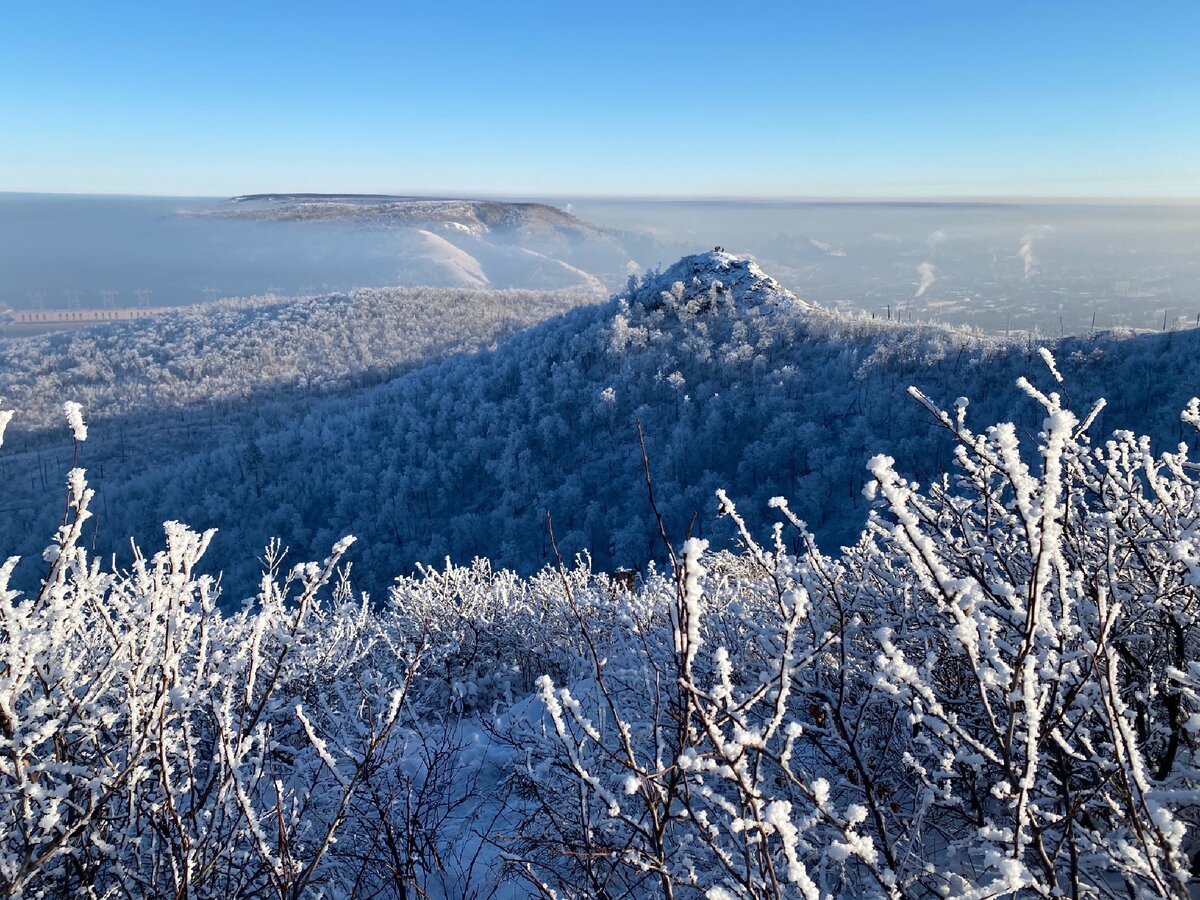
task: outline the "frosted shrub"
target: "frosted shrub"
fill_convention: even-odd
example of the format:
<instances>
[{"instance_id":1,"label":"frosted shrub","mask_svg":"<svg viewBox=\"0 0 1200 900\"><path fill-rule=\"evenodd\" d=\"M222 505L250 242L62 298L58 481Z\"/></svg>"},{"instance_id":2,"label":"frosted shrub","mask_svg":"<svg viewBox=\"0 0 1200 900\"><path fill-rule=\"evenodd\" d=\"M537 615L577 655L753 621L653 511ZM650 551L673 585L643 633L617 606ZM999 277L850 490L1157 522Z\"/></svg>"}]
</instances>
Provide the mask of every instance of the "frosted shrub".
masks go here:
<instances>
[{"instance_id":1,"label":"frosted shrub","mask_svg":"<svg viewBox=\"0 0 1200 900\"><path fill-rule=\"evenodd\" d=\"M0 567L0 890L7 896L265 896L290 896L349 882L352 872L333 868L331 850L354 796L383 753L407 703L420 649L379 654L379 624L340 592L323 597L350 540L340 542L325 563L301 565L281 576L277 548L270 552L260 594L239 616L218 614L216 581L195 569L213 533L197 534L176 523L166 523L166 548L149 559L138 553L130 572L104 572L80 542L92 495L79 468L70 472L67 515L45 557L50 568L37 595L26 598L7 588L16 558ZM66 409L77 440L85 438L78 409Z\"/></svg>"},{"instance_id":2,"label":"frosted shrub","mask_svg":"<svg viewBox=\"0 0 1200 900\"><path fill-rule=\"evenodd\" d=\"M1195 817L1196 772L1188 707L1194 702L1197 584L1189 553L1200 500L1185 449L1154 457L1147 441L1121 431L1100 447L1092 447L1087 431L1101 403L1081 423L1056 392L1046 396L1023 380L1020 385L1046 413L1034 467L1022 460L1014 427L1002 424L977 435L967 427L965 399L949 414L915 393L957 441L958 477L921 492L898 476L885 457L872 461L877 489L891 521L872 519L870 536L846 561L880 613L876 684L902 707L914 735L905 762L920 788L912 798L938 826L951 892L982 896L1004 890L1077 895L1081 889L1122 896L1186 896L1185 822Z\"/></svg>"},{"instance_id":3,"label":"frosted shrub","mask_svg":"<svg viewBox=\"0 0 1200 900\"><path fill-rule=\"evenodd\" d=\"M390 589L387 607L380 613L392 633L425 635L425 688L427 697L449 712L489 710L496 704L508 706L533 690L537 675L564 673L571 657L571 648L582 644L577 621L562 600L563 579L550 569L523 579L509 570L494 571L486 560L476 559L471 566L455 566L448 561L442 569L424 568L419 575L397 578ZM577 566L566 573L567 581L576 595L588 598L588 620L601 627L612 607L607 601L614 589L605 575L593 575L586 559L580 559Z\"/></svg>"},{"instance_id":4,"label":"frosted shrub","mask_svg":"<svg viewBox=\"0 0 1200 900\"><path fill-rule=\"evenodd\" d=\"M835 561L822 554L782 500L775 503L803 550L789 556L780 525L773 549L760 548L723 493L719 500L744 540L742 562L713 577L698 544L686 545L670 591L658 584L645 629L622 635L593 634L595 649L563 684L542 680L539 704L513 736L538 748L521 778L538 801L543 831L523 859L528 877L562 896L592 896L599 891L719 897L916 896L1186 896L1198 788L1194 751L1200 727L1196 620L1200 559L1194 532L1200 511L1195 472L1184 451L1152 456L1147 440L1123 432L1096 448L1087 434L1099 406L1081 421L1058 394L1044 394L1022 379L1019 385L1045 412L1034 464L1024 457L1013 425L998 425L978 435L966 426L966 399L947 412L913 392L957 442L956 475L924 489L903 479L886 456L872 460L869 492L880 508L859 543ZM1200 401L1184 417L1200 423Z\"/></svg>"},{"instance_id":5,"label":"frosted shrub","mask_svg":"<svg viewBox=\"0 0 1200 900\"><path fill-rule=\"evenodd\" d=\"M593 632L593 644L569 687L542 680L533 713L511 727L510 737L536 754L517 781L537 800L538 814L525 833L532 836L523 858L527 876L561 896L595 896L602 888L614 896L808 897L894 893L903 832L899 807L883 799L897 793L902 773L882 757L898 731L894 708L871 694L862 632L866 626L852 588L842 593L837 568L808 541L805 556L788 556L781 537L769 551L755 544L730 502L721 495L722 508L735 522L745 542L743 556L709 555L702 541L686 542L672 579L657 579L625 604L632 628L616 634ZM871 834L880 823L891 839L880 843Z\"/></svg>"}]
</instances>

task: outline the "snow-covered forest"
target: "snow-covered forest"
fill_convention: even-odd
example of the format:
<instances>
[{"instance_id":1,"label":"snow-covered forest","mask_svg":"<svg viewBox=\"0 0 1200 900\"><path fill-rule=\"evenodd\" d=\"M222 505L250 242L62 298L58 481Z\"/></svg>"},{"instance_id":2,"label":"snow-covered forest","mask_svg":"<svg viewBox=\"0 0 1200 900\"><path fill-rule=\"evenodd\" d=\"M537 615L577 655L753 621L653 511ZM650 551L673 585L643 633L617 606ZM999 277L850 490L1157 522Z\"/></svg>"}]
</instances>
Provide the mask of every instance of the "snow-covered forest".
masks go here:
<instances>
[{"instance_id":1,"label":"snow-covered forest","mask_svg":"<svg viewBox=\"0 0 1200 900\"><path fill-rule=\"evenodd\" d=\"M0 342L0 396L21 412L14 425L25 431L43 431L60 423L61 394L85 405L92 419L126 418L204 406L227 411L252 398L256 405L277 397L291 405L337 389L376 384L442 358L491 346L518 330L597 299L590 295L567 292L487 291L440 288L380 288L335 295L292 298L270 296L224 300L182 308L167 315L108 326Z\"/></svg>"},{"instance_id":2,"label":"snow-covered forest","mask_svg":"<svg viewBox=\"0 0 1200 900\"><path fill-rule=\"evenodd\" d=\"M218 530L207 558L212 569L225 572L226 602L234 607L256 589L259 566L252 549L277 536L298 556L317 558L345 532L361 537L353 555L358 585L380 599L395 576L450 559L462 565L479 556L529 575L552 560L543 518L552 511L566 558L586 548L601 571L667 561L644 497L635 423L641 420L667 518L684 524L696 513L697 533L719 547L733 547L735 533L717 517L716 489L739 498L758 539L768 539L769 499L785 495L828 551L853 541L867 517L862 492L870 456L886 451L921 482L946 469L950 450L917 407L900 399L911 384L945 404L966 393L983 420L1013 420L1030 436L1041 423L1011 386L1038 361L1037 348L1053 348L1077 405L1106 395L1099 429L1134 428L1170 445L1187 439L1177 412L1197 390L1190 374L1200 348L1198 330L1149 335L1106 333L1060 341L994 338L963 331L835 314L795 299L750 261L708 252L646 277L606 304L582 305L583 297L448 291L378 291L243 308L0 345L0 395L18 412L0 468L8 486L0 544L31 558L56 522L59 473L72 465L72 448L49 397L83 402L95 427L79 458L99 492L88 545L128 563L128 535L154 536L168 518ZM499 340L519 322L533 327Z\"/></svg>"},{"instance_id":3,"label":"snow-covered forest","mask_svg":"<svg viewBox=\"0 0 1200 900\"><path fill-rule=\"evenodd\" d=\"M837 555L825 554L785 500L774 500L769 542L721 491L717 511L740 539L736 552L718 551L667 515L659 539L671 562L630 582L558 557L557 521L546 522L553 564L526 579L479 562L398 578L381 605L354 593L345 537L319 562L299 562L268 545L256 596L228 614L202 557L212 535L168 522L164 549L136 553L131 567L114 569L91 553L87 526L97 501L82 469L70 469L62 523L41 558L45 577L31 594L9 588L16 558L0 569L0 888L7 896L362 897L1185 897L1196 848L1200 680L1195 623L1200 567L1198 468L1184 448L1157 448L1134 432L1098 433L1099 405L1073 405L1052 355L1038 352L1018 390L1039 426L1028 436L1011 423L979 428L963 397L944 410L916 390L912 402L939 434L947 471L922 487L888 455L871 457L864 486L872 514L860 538ZM644 457L643 503L661 513L671 491ZM77 449L94 433L71 402L64 411ZM1200 400L1182 412L1185 427L1200 428Z\"/></svg>"}]
</instances>

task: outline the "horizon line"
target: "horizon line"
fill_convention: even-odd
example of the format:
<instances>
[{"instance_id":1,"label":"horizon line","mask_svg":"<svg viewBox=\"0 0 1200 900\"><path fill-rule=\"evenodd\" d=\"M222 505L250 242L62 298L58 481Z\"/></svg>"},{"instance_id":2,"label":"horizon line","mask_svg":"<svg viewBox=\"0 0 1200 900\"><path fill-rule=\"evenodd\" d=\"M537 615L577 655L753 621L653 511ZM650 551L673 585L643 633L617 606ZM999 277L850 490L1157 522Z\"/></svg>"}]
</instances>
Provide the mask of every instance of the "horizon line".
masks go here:
<instances>
[{"instance_id":1,"label":"horizon line","mask_svg":"<svg viewBox=\"0 0 1200 900\"><path fill-rule=\"evenodd\" d=\"M242 197L260 195L331 197L391 198L417 200L487 200L517 202L532 202L553 200L574 201L781 204L797 203L825 204L988 204L1029 205L1062 203L1128 205L1185 205L1200 204L1200 195L1146 195L1142 196L1077 194L1047 195L999 194L876 194L872 195L846 194L693 194L677 193L649 194L561 193L431 191L413 192L373 191L254 191L231 194L213 194L107 191L57 191L0 189L0 196L14 196L174 199L227 201Z\"/></svg>"}]
</instances>

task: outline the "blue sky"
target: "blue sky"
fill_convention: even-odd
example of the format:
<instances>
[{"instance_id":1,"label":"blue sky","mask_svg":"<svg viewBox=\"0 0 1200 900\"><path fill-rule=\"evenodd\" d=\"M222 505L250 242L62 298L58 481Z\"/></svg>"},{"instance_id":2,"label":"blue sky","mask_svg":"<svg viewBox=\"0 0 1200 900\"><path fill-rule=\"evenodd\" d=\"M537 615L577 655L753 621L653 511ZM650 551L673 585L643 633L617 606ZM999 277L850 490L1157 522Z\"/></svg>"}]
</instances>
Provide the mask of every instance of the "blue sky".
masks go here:
<instances>
[{"instance_id":1,"label":"blue sky","mask_svg":"<svg viewBox=\"0 0 1200 900\"><path fill-rule=\"evenodd\" d=\"M290 190L561 196L1200 196L1200 3L1013 2L705 3L414 3L36 2L14 0L0 5L0 190L209 195Z\"/></svg>"}]
</instances>

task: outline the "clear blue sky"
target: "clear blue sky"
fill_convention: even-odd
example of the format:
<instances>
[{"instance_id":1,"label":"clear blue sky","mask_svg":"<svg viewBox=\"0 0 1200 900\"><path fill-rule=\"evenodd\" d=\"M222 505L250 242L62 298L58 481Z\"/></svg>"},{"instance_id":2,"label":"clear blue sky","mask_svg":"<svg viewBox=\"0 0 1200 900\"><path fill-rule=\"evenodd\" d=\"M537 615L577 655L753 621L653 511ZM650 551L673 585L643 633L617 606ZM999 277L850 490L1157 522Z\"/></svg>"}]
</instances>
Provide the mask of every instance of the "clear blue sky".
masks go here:
<instances>
[{"instance_id":1,"label":"clear blue sky","mask_svg":"<svg viewBox=\"0 0 1200 900\"><path fill-rule=\"evenodd\" d=\"M906 196L982 195L1200 197L1200 4L1193 2L906 2L659 4L651 2L466 3L342 2L37 2L0 4L0 190L223 195L271 190L487 193L503 195Z\"/></svg>"}]
</instances>

